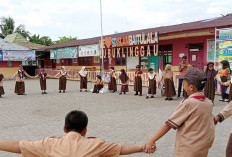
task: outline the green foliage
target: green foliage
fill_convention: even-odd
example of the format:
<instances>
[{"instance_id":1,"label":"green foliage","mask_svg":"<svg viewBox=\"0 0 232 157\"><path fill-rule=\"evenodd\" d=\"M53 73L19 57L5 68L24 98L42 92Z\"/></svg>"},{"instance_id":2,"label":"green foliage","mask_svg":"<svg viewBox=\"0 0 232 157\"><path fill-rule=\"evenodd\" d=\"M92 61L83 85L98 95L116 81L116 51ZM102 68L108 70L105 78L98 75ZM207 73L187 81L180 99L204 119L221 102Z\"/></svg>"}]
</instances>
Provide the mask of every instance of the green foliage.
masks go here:
<instances>
[{"instance_id":1,"label":"green foliage","mask_svg":"<svg viewBox=\"0 0 232 157\"><path fill-rule=\"evenodd\" d=\"M59 37L59 40L58 40L54 42L55 44L62 43L74 40L77 40L77 37L70 37L72 36L67 37L63 36L64 37Z\"/></svg>"},{"instance_id":2,"label":"green foliage","mask_svg":"<svg viewBox=\"0 0 232 157\"><path fill-rule=\"evenodd\" d=\"M30 42L43 45L49 46L54 44L50 37L48 36L44 36L40 37L40 35L37 35L35 34L29 37L29 42Z\"/></svg>"},{"instance_id":3,"label":"green foliage","mask_svg":"<svg viewBox=\"0 0 232 157\"><path fill-rule=\"evenodd\" d=\"M1 31L0 36L1 38L5 38L7 35L15 33L19 33L25 37L27 40L28 36L29 38L30 32L25 30L25 26L21 24L15 29L15 23L14 19L10 17L6 18L7 17L1 17L0 20L1 20L0 25L0 29Z\"/></svg>"},{"instance_id":4,"label":"green foliage","mask_svg":"<svg viewBox=\"0 0 232 157\"><path fill-rule=\"evenodd\" d=\"M229 13L225 15L223 14L220 15L224 17L227 16L232 16L232 13Z\"/></svg>"}]
</instances>

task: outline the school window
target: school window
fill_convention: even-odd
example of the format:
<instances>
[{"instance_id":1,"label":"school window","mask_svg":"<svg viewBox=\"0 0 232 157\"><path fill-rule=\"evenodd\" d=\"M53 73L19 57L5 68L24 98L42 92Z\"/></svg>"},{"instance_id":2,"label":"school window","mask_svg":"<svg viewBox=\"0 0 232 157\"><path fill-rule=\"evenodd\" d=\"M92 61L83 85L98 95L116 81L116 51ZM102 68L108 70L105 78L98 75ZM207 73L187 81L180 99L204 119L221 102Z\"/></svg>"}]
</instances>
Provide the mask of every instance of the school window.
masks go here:
<instances>
[{"instance_id":1,"label":"school window","mask_svg":"<svg viewBox=\"0 0 232 157\"><path fill-rule=\"evenodd\" d=\"M65 65L68 66L72 65L72 59L65 59Z\"/></svg>"},{"instance_id":2,"label":"school window","mask_svg":"<svg viewBox=\"0 0 232 157\"><path fill-rule=\"evenodd\" d=\"M60 59L56 59L56 63L60 64L58 63L60 63Z\"/></svg>"},{"instance_id":3,"label":"school window","mask_svg":"<svg viewBox=\"0 0 232 157\"><path fill-rule=\"evenodd\" d=\"M7 67L12 67L13 65L12 66L12 61L7 61Z\"/></svg>"},{"instance_id":4,"label":"school window","mask_svg":"<svg viewBox=\"0 0 232 157\"><path fill-rule=\"evenodd\" d=\"M189 51L202 51L204 47L204 44L202 43L197 43L195 44L189 44L188 47L189 47Z\"/></svg>"},{"instance_id":5,"label":"school window","mask_svg":"<svg viewBox=\"0 0 232 157\"><path fill-rule=\"evenodd\" d=\"M73 58L73 63L77 63L77 58Z\"/></svg>"},{"instance_id":6,"label":"school window","mask_svg":"<svg viewBox=\"0 0 232 157\"><path fill-rule=\"evenodd\" d=\"M79 60L78 58L79 65L91 66L92 64L92 57L79 57Z\"/></svg>"},{"instance_id":7,"label":"school window","mask_svg":"<svg viewBox=\"0 0 232 157\"><path fill-rule=\"evenodd\" d=\"M158 49L159 55L159 57L162 59L163 65L164 68L167 64L171 64L172 65L173 48L173 45L171 44L167 45L159 45L159 51Z\"/></svg>"}]
</instances>

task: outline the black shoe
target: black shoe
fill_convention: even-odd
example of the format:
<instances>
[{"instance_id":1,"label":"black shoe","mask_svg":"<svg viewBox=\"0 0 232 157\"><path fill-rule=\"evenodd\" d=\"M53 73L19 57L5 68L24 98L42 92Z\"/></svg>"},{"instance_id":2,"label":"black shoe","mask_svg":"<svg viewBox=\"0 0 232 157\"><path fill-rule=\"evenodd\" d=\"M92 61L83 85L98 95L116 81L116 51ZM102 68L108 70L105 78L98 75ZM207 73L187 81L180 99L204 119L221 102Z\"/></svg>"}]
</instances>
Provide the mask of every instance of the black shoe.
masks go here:
<instances>
[{"instance_id":1,"label":"black shoe","mask_svg":"<svg viewBox=\"0 0 232 157\"><path fill-rule=\"evenodd\" d=\"M139 94L137 93L133 95L137 96Z\"/></svg>"},{"instance_id":2,"label":"black shoe","mask_svg":"<svg viewBox=\"0 0 232 157\"><path fill-rule=\"evenodd\" d=\"M0 94L0 98L4 98L1 96Z\"/></svg>"},{"instance_id":3,"label":"black shoe","mask_svg":"<svg viewBox=\"0 0 232 157\"><path fill-rule=\"evenodd\" d=\"M152 98L154 98L154 96L149 97Z\"/></svg>"},{"instance_id":4,"label":"black shoe","mask_svg":"<svg viewBox=\"0 0 232 157\"><path fill-rule=\"evenodd\" d=\"M123 93L126 94L126 92Z\"/></svg>"},{"instance_id":5,"label":"black shoe","mask_svg":"<svg viewBox=\"0 0 232 157\"><path fill-rule=\"evenodd\" d=\"M92 93L96 93L94 90Z\"/></svg>"},{"instance_id":6,"label":"black shoe","mask_svg":"<svg viewBox=\"0 0 232 157\"><path fill-rule=\"evenodd\" d=\"M98 91L94 92L97 94L100 92Z\"/></svg>"},{"instance_id":7,"label":"black shoe","mask_svg":"<svg viewBox=\"0 0 232 157\"><path fill-rule=\"evenodd\" d=\"M63 93L65 93L65 90L63 90Z\"/></svg>"},{"instance_id":8,"label":"black shoe","mask_svg":"<svg viewBox=\"0 0 232 157\"><path fill-rule=\"evenodd\" d=\"M82 92L82 90L79 91Z\"/></svg>"},{"instance_id":9,"label":"black shoe","mask_svg":"<svg viewBox=\"0 0 232 157\"><path fill-rule=\"evenodd\" d=\"M123 93L121 92L118 94L121 95Z\"/></svg>"},{"instance_id":10,"label":"black shoe","mask_svg":"<svg viewBox=\"0 0 232 157\"><path fill-rule=\"evenodd\" d=\"M44 92L44 94L47 94L47 92Z\"/></svg>"},{"instance_id":11,"label":"black shoe","mask_svg":"<svg viewBox=\"0 0 232 157\"><path fill-rule=\"evenodd\" d=\"M169 98L165 98L165 100L169 100Z\"/></svg>"},{"instance_id":12,"label":"black shoe","mask_svg":"<svg viewBox=\"0 0 232 157\"><path fill-rule=\"evenodd\" d=\"M85 92L88 92L88 90L85 90Z\"/></svg>"},{"instance_id":13,"label":"black shoe","mask_svg":"<svg viewBox=\"0 0 232 157\"><path fill-rule=\"evenodd\" d=\"M171 101L174 99L172 98L167 99L170 101Z\"/></svg>"},{"instance_id":14,"label":"black shoe","mask_svg":"<svg viewBox=\"0 0 232 157\"><path fill-rule=\"evenodd\" d=\"M46 93L42 92L42 95Z\"/></svg>"},{"instance_id":15,"label":"black shoe","mask_svg":"<svg viewBox=\"0 0 232 157\"><path fill-rule=\"evenodd\" d=\"M146 96L146 99L149 99L149 96Z\"/></svg>"},{"instance_id":16,"label":"black shoe","mask_svg":"<svg viewBox=\"0 0 232 157\"><path fill-rule=\"evenodd\" d=\"M28 95L24 93L22 94L20 95Z\"/></svg>"},{"instance_id":17,"label":"black shoe","mask_svg":"<svg viewBox=\"0 0 232 157\"><path fill-rule=\"evenodd\" d=\"M223 99L218 100L223 102L225 100Z\"/></svg>"},{"instance_id":18,"label":"black shoe","mask_svg":"<svg viewBox=\"0 0 232 157\"><path fill-rule=\"evenodd\" d=\"M61 91L58 92L61 93Z\"/></svg>"},{"instance_id":19,"label":"black shoe","mask_svg":"<svg viewBox=\"0 0 232 157\"><path fill-rule=\"evenodd\" d=\"M139 96L142 96L142 94L141 92Z\"/></svg>"}]
</instances>

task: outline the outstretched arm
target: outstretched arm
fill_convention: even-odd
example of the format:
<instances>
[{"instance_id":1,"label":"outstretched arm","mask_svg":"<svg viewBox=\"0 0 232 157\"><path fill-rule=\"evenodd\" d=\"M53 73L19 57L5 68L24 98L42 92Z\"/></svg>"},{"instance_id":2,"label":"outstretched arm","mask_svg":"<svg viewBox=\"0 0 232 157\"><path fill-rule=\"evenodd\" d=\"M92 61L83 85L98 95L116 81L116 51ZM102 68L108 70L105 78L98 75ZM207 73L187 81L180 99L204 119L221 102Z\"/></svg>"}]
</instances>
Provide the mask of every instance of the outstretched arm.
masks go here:
<instances>
[{"instance_id":1,"label":"outstretched arm","mask_svg":"<svg viewBox=\"0 0 232 157\"><path fill-rule=\"evenodd\" d=\"M143 149L143 146L133 145L129 145L123 144L125 145L121 145L121 150L120 155L126 155L135 153L144 152L146 151ZM155 151L155 147L154 145L154 149L151 150L153 150L152 153Z\"/></svg>"},{"instance_id":2,"label":"outstretched arm","mask_svg":"<svg viewBox=\"0 0 232 157\"><path fill-rule=\"evenodd\" d=\"M79 76L79 73L77 73L72 77L75 78Z\"/></svg>"},{"instance_id":3,"label":"outstretched arm","mask_svg":"<svg viewBox=\"0 0 232 157\"><path fill-rule=\"evenodd\" d=\"M32 78L32 76L31 76L25 71L24 73L27 77Z\"/></svg>"},{"instance_id":4,"label":"outstretched arm","mask_svg":"<svg viewBox=\"0 0 232 157\"><path fill-rule=\"evenodd\" d=\"M21 154L21 151L19 145L19 141L0 141L0 150L3 151L7 151L8 152Z\"/></svg>"}]
</instances>

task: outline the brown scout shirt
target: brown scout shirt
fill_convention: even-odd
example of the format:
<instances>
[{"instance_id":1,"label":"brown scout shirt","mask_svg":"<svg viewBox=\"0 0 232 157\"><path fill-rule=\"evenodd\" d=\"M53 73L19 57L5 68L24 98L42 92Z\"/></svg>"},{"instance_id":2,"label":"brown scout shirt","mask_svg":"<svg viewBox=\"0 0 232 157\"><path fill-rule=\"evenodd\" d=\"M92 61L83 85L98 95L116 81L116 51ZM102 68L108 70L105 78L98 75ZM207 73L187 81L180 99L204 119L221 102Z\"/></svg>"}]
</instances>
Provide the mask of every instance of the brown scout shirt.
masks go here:
<instances>
[{"instance_id":1,"label":"brown scout shirt","mask_svg":"<svg viewBox=\"0 0 232 157\"><path fill-rule=\"evenodd\" d=\"M87 138L80 135L79 133L75 132L69 132L66 136L59 138L45 138L44 140L40 141L29 142L25 141L21 141L19 144L21 152L23 157L117 157L119 156L121 151L121 147L119 144L111 143L107 143L97 138Z\"/></svg>"},{"instance_id":2,"label":"brown scout shirt","mask_svg":"<svg viewBox=\"0 0 232 157\"><path fill-rule=\"evenodd\" d=\"M223 109L218 115L220 118L220 122L221 122L231 116L232 116L232 100L230 103L226 105ZM231 133L232 135L232 131L231 129Z\"/></svg>"},{"instance_id":3,"label":"brown scout shirt","mask_svg":"<svg viewBox=\"0 0 232 157\"><path fill-rule=\"evenodd\" d=\"M191 95L180 103L177 109L168 120L166 123L168 125L172 128L177 130L176 136L175 153L174 157L207 157L208 152L213 143L215 135L215 127L213 119L214 117L212 113L213 111L213 105L211 101L207 98L191 98L194 97L205 97L202 92L198 92Z\"/></svg>"}]
</instances>

